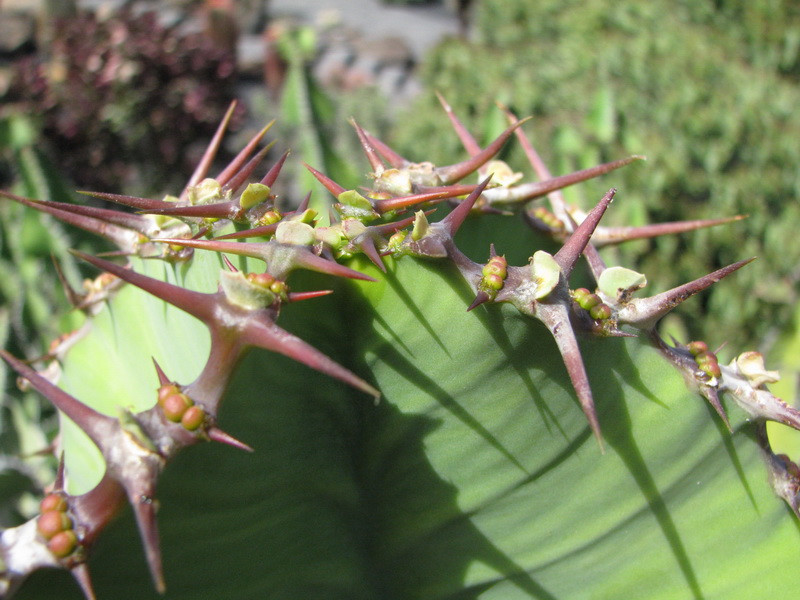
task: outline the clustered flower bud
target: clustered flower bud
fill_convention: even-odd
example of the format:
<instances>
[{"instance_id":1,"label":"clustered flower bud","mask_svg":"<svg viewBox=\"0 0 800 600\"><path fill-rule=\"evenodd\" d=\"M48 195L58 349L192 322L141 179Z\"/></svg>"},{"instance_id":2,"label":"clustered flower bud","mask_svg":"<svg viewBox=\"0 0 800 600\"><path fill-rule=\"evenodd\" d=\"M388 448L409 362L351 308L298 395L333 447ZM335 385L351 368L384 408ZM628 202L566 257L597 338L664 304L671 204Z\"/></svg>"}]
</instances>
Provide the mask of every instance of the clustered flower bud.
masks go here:
<instances>
[{"instance_id":1,"label":"clustered flower bud","mask_svg":"<svg viewBox=\"0 0 800 600\"><path fill-rule=\"evenodd\" d=\"M601 298L596 294L591 292L586 288L578 288L572 292L573 300L582 308L588 312L592 319L599 321L603 321L609 319L612 315L612 310L610 306L602 302Z\"/></svg>"},{"instance_id":2,"label":"clustered flower bud","mask_svg":"<svg viewBox=\"0 0 800 600\"><path fill-rule=\"evenodd\" d=\"M485 292L493 299L504 286L505 279L507 275L507 262L504 256L492 256L482 270L482 277L478 287Z\"/></svg>"},{"instance_id":3,"label":"clustered flower bud","mask_svg":"<svg viewBox=\"0 0 800 600\"><path fill-rule=\"evenodd\" d=\"M699 369L711 377L721 377L721 372L716 355L708 349L708 345L702 341L693 341L688 344L687 348L694 357Z\"/></svg>"},{"instance_id":4,"label":"clustered flower bud","mask_svg":"<svg viewBox=\"0 0 800 600\"><path fill-rule=\"evenodd\" d=\"M68 514L68 503L62 494L52 493L44 497L40 504L41 513L37 520L37 531L47 542L47 548L57 558L62 559L73 553L78 546L78 538L73 528L73 520Z\"/></svg>"},{"instance_id":5,"label":"clustered flower bud","mask_svg":"<svg viewBox=\"0 0 800 600\"><path fill-rule=\"evenodd\" d=\"M194 431L202 427L206 421L206 414L202 407L195 404L192 399L185 394L181 392L178 386L174 384L167 384L161 386L158 391L158 403L161 408L165 418L174 423L180 423L183 427L189 431Z\"/></svg>"},{"instance_id":6,"label":"clustered flower bud","mask_svg":"<svg viewBox=\"0 0 800 600\"><path fill-rule=\"evenodd\" d=\"M565 228L564 223L559 219L553 213L543 206L539 206L534 208L531 213L533 217L540 221L549 228L554 231L563 231Z\"/></svg>"},{"instance_id":7,"label":"clustered flower bud","mask_svg":"<svg viewBox=\"0 0 800 600\"><path fill-rule=\"evenodd\" d=\"M284 281L277 279L270 274L265 272L266 273L247 273L245 276L250 283L268 290L283 300L286 300L288 296L288 286Z\"/></svg>"},{"instance_id":8,"label":"clustered flower bud","mask_svg":"<svg viewBox=\"0 0 800 600\"><path fill-rule=\"evenodd\" d=\"M261 216L256 225L265 226L274 224L278 222L282 219L282 215L278 211L274 210L268 210Z\"/></svg>"}]
</instances>

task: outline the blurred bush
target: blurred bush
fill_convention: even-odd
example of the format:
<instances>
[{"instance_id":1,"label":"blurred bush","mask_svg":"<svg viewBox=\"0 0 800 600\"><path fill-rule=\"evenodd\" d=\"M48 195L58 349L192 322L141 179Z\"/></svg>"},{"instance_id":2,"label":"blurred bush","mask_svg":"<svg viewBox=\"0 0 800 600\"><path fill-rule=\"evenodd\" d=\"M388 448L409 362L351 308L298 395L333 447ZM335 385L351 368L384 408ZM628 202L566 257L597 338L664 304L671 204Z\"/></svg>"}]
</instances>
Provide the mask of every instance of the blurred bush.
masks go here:
<instances>
[{"instance_id":1,"label":"blurred bush","mask_svg":"<svg viewBox=\"0 0 800 600\"><path fill-rule=\"evenodd\" d=\"M50 23L51 40L35 54L18 60L11 85L5 95L6 110L35 116L49 154L64 172L69 173L79 187L115 192L142 193L164 190L183 183L235 94L236 68L235 55L202 33L183 33L178 26L164 27L153 12L138 13L127 7L102 18L88 11Z\"/></svg>"},{"instance_id":2,"label":"blurred bush","mask_svg":"<svg viewBox=\"0 0 800 600\"><path fill-rule=\"evenodd\" d=\"M689 303L681 313L688 336L709 338L710 343L737 342L760 335L766 346L790 320L798 293L800 246L792 241L800 221L800 170L800 125L798 77L800 73L800 4L786 0L755 0L746 3L720 0L655 0L645 3L634 0L486 0L475 5L475 41L447 40L428 56L423 71L427 91L412 108L414 119L400 118L393 136L400 150L413 159L419 146L439 160L460 150L456 135L441 133L449 127L432 91L440 90L471 129L487 140L505 123L493 103L498 99L520 115L536 117L526 128L555 175L633 153L645 153L651 160L569 191L567 200L588 208L612 185L621 190L608 218L609 223L626 224L747 214L750 218L739 223L669 239L638 242L604 253L608 262L636 263L649 277L654 292L747 256L759 256L759 263L743 270L710 293ZM510 144L508 160L517 168L531 172L519 149Z\"/></svg>"}]
</instances>

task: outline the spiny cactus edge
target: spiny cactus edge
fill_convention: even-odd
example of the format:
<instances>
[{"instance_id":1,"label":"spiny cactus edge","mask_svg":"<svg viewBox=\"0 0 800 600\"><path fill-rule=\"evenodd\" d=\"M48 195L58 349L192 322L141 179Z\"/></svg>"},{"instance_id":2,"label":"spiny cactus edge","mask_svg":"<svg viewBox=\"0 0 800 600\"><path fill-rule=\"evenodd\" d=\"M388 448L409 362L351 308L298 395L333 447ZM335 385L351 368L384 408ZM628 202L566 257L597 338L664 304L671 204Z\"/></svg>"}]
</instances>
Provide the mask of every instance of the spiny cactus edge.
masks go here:
<instances>
[{"instance_id":1,"label":"spiny cactus edge","mask_svg":"<svg viewBox=\"0 0 800 600\"><path fill-rule=\"evenodd\" d=\"M92 317L83 327L54 348L48 359L62 365L62 388L5 351L2 357L88 437L89 451L64 424L62 447L64 453L56 482L42 501L40 516L19 527L4 530L1 540L4 593L11 595L31 572L43 567L64 567L74 575L87 598L95 597L86 562L94 542L126 499L133 508L156 590L165 591L157 518L156 489L160 474L181 449L210 439L250 452L258 445L237 439L220 429L220 403L248 349L261 348L289 357L378 399L386 390L373 363L372 383L357 374L370 370L348 368L275 323L294 303L326 296L331 290L294 291L288 275L299 268L358 281L356 297L376 306L387 301L369 290L381 276L395 282L390 291L412 308L413 285L399 284L404 270L419 277L441 277L462 296L469 289L473 299L462 306L474 316L480 306L505 303L542 323L551 335L572 388L602 454L605 444L589 376L579 345L578 336L604 338L637 337L654 347L708 402L730 432L734 430L719 396L724 391L755 423L753 437L763 453L774 490L798 513L799 468L786 456L773 454L762 426L769 419L800 429L800 413L764 389L775 377L757 353L745 353L723 366L705 342L665 343L655 326L673 307L750 262L742 260L676 288L650 297L633 297L647 283L644 275L619 267L607 268L596 249L598 245L727 223L740 217L632 228L604 228L598 224L617 193L612 188L587 215L564 205L556 190L629 164L636 156L561 177L551 177L520 128L524 123L509 113L510 126L487 148L481 149L442 99L446 111L471 158L447 167L409 161L353 123L372 170L373 188L369 191L347 190L309 166L310 170L335 198L329 224L305 204L283 214L269 190L279 176L285 153L259 182L248 183L270 147L255 151L270 127L261 130L232 162L214 178L206 177L233 110L226 116L195 173L179 197L156 200L101 193L91 195L132 207L136 213L26 199L2 191L3 196L108 238L131 262L125 266L75 251L76 255L104 272L85 293L67 290L75 306ZM150 394L131 403L117 400L113 409L75 393L76 353L96 342L107 318L117 328L135 287L151 295L150 306L170 305L196 318L181 322L184 350L205 351L201 338L210 337L206 360L189 353L189 367L176 375L175 347L162 347L160 356L137 357L159 381ZM520 210L529 224L563 243L555 253L537 249L524 266L514 266L491 245L485 252L487 263L474 262L461 248L470 243L454 239L469 215ZM514 134L523 145L541 182L524 183L493 157ZM597 289L570 288L570 276L581 255L585 256ZM394 332L383 314L372 317L393 341L391 345L412 355L408 339ZM515 321L506 311L491 310L489 328L497 345L514 344L497 336L503 319ZM416 317L430 344L445 347L423 313ZM436 222L431 215L446 200L456 203L452 211ZM526 203L545 194L550 196L550 211ZM680 568L696 597L699 585L685 565ZM96 378L143 378L134 373L99 373ZM438 380L419 372L434 398ZM481 180L477 186L458 183L476 170ZM467 415L459 416L475 433L484 430ZM352 287L331 283L338 294L353 294ZM149 346L131 339L125 353ZM498 449L512 463L517 459L500 445ZM560 421L540 407L544 420ZM479 434L492 445L496 443L490 434ZM240 258L237 267L226 255ZM368 318L360 312L347 318Z\"/></svg>"}]
</instances>

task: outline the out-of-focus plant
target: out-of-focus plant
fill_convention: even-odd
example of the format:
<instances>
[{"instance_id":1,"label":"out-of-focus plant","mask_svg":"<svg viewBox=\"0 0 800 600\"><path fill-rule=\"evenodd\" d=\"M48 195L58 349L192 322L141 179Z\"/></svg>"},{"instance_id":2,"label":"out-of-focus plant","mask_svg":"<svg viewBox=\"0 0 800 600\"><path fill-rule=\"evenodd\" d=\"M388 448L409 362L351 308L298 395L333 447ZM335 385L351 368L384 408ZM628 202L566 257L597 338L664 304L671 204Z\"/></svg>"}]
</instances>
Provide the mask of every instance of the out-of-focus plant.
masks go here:
<instances>
[{"instance_id":1,"label":"out-of-focus plant","mask_svg":"<svg viewBox=\"0 0 800 600\"><path fill-rule=\"evenodd\" d=\"M459 149L451 137L442 134L438 104L431 90L440 90L472 130L483 130L487 139L507 124L491 104L497 98L521 114L534 114L534 138L554 176L630 152L645 152L652 159L648 169L623 172L619 187L626 204L614 213L618 223L629 224L739 214L750 217L723 232L707 232L685 238L644 241L620 251L620 261L628 263L638 254L637 267L653 275L650 281L664 289L696 268L715 269L742 252L770 264L770 276L749 272L736 281L738 303L713 292L692 314L680 314L691 335L720 330L731 332L732 342L749 335L769 340L771 327L781 328L791 319L791 302L797 298L797 286L790 276L800 255L789 243L800 220L798 163L800 159L797 74L799 33L796 2L649 2L594 0L579 3L548 0L538 2L488 0L476 6L476 41L448 40L426 59L423 75L429 91L412 109L415 119L399 119L395 138L404 153L424 144L435 161ZM585 207L601 190L590 185L567 193L568 202ZM525 163L521 150L513 149L506 158L518 169Z\"/></svg>"},{"instance_id":2,"label":"out-of-focus plant","mask_svg":"<svg viewBox=\"0 0 800 600\"><path fill-rule=\"evenodd\" d=\"M233 97L236 78L235 57L201 33L185 34L178 26L164 27L153 12L135 13L130 7L101 18L89 11L52 23L53 39L35 55L21 59L16 64L15 77L4 99L12 110L36 116L49 152L56 163L82 187L147 192L164 189L187 176L196 157L192 150L193 144L208 139Z\"/></svg>"}]
</instances>

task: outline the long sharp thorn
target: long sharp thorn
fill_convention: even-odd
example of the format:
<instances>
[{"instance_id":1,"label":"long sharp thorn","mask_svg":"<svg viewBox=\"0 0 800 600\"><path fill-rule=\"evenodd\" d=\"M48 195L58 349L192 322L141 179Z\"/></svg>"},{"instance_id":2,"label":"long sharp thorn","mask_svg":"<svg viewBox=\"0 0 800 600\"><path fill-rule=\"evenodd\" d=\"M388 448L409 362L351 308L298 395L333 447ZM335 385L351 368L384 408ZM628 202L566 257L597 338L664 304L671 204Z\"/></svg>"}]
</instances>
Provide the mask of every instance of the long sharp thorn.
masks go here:
<instances>
[{"instance_id":1,"label":"long sharp thorn","mask_svg":"<svg viewBox=\"0 0 800 600\"><path fill-rule=\"evenodd\" d=\"M423 193L374 201L374 205L376 210L381 213L391 210L396 210L419 204L425 202L435 202L461 195L458 190L445 188L439 191ZM475 186L470 186L472 191Z\"/></svg>"},{"instance_id":2,"label":"long sharp thorn","mask_svg":"<svg viewBox=\"0 0 800 600\"><path fill-rule=\"evenodd\" d=\"M258 242L249 244L239 242L217 241L221 238L216 238L211 240L197 239L169 238L156 238L152 241L173 245L178 245L217 252L221 252L263 259L263 251L264 245Z\"/></svg>"},{"instance_id":3,"label":"long sharp thorn","mask_svg":"<svg viewBox=\"0 0 800 600\"><path fill-rule=\"evenodd\" d=\"M568 278L576 262L586 247L606 210L616 194L616 188L611 188L574 231L554 256L564 275Z\"/></svg>"},{"instance_id":4,"label":"long sharp thorn","mask_svg":"<svg viewBox=\"0 0 800 600\"><path fill-rule=\"evenodd\" d=\"M148 214L181 217L210 218L232 218L239 209L238 203L229 201L217 203L180 206L172 205L164 208L142 211L141 212Z\"/></svg>"},{"instance_id":5,"label":"long sharp thorn","mask_svg":"<svg viewBox=\"0 0 800 600\"><path fill-rule=\"evenodd\" d=\"M583 253L586 258L588 264L593 278L597 282L603 272L607 267L604 261L600 256L598 251L591 241L585 247ZM566 211L566 215L571 226L572 231L576 230L578 226L571 214Z\"/></svg>"},{"instance_id":6,"label":"long sharp thorn","mask_svg":"<svg viewBox=\"0 0 800 600\"><path fill-rule=\"evenodd\" d=\"M156 514L156 500L147 497L130 498L134 514L142 541L149 570L156 590L161 594L165 593L166 587L164 579L159 536Z\"/></svg>"},{"instance_id":7,"label":"long sharp thorn","mask_svg":"<svg viewBox=\"0 0 800 600\"><path fill-rule=\"evenodd\" d=\"M301 214L307 210L309 206L312 193L313 192L309 191L300 203L297 208L296 213Z\"/></svg>"},{"instance_id":8,"label":"long sharp thorn","mask_svg":"<svg viewBox=\"0 0 800 600\"><path fill-rule=\"evenodd\" d=\"M289 292L288 297L289 302L295 302L307 300L316 298L328 295L333 293L333 290L317 290L319 291L295 292Z\"/></svg>"},{"instance_id":9,"label":"long sharp thorn","mask_svg":"<svg viewBox=\"0 0 800 600\"><path fill-rule=\"evenodd\" d=\"M384 165L377 152L370 142L365 132L354 119L349 120L355 129L361 145L370 164L373 173L378 174L382 173L385 169Z\"/></svg>"},{"instance_id":10,"label":"long sharp thorn","mask_svg":"<svg viewBox=\"0 0 800 600\"><path fill-rule=\"evenodd\" d=\"M369 237L365 237L359 242L358 246L362 251L381 271L385 273L386 269L377 250L373 239Z\"/></svg>"},{"instance_id":11,"label":"long sharp thorn","mask_svg":"<svg viewBox=\"0 0 800 600\"><path fill-rule=\"evenodd\" d=\"M473 301L467 309L467 313L478 306L490 300L490 296L483 290L479 290L476 295L475 299Z\"/></svg>"},{"instance_id":12,"label":"long sharp thorn","mask_svg":"<svg viewBox=\"0 0 800 600\"><path fill-rule=\"evenodd\" d=\"M238 440L217 427L215 426L209 428L206 433L211 441L213 441L231 446L232 447L249 452L254 452L252 447Z\"/></svg>"},{"instance_id":13,"label":"long sharp thorn","mask_svg":"<svg viewBox=\"0 0 800 600\"><path fill-rule=\"evenodd\" d=\"M447 184L457 182L476 170L491 159L502 147L515 130L530 119L530 116L517 122L509 127L484 149L467 160L456 164L437 168L436 172L443 183Z\"/></svg>"},{"instance_id":14,"label":"long sharp thorn","mask_svg":"<svg viewBox=\"0 0 800 600\"><path fill-rule=\"evenodd\" d=\"M534 198L546 195L552 192L587 180L607 173L620 168L638 160L644 160L645 156L635 155L622 159L606 163L589 168L539 182L522 184L508 188L495 188L486 193L494 204L499 202L514 203L524 202Z\"/></svg>"},{"instance_id":15,"label":"long sharp thorn","mask_svg":"<svg viewBox=\"0 0 800 600\"><path fill-rule=\"evenodd\" d=\"M206 177L208 173L220 146L223 137L235 110L237 103L235 99L231 104L216 131L213 137L180 196L180 200L185 200L188 196L188 189L197 185L200 181Z\"/></svg>"},{"instance_id":16,"label":"long sharp thorn","mask_svg":"<svg viewBox=\"0 0 800 600\"><path fill-rule=\"evenodd\" d=\"M57 208L5 192L0 192L0 196L11 199L31 208L51 215L59 220L87 231L104 237L121 248L126 248L132 246L138 241L139 236L138 232L95 218Z\"/></svg>"},{"instance_id":17,"label":"long sharp thorn","mask_svg":"<svg viewBox=\"0 0 800 600\"><path fill-rule=\"evenodd\" d=\"M233 194L237 193L242 186L247 181L258 166L261 163L277 140L275 140L263 148L239 171L227 182L226 186Z\"/></svg>"},{"instance_id":18,"label":"long sharp thorn","mask_svg":"<svg viewBox=\"0 0 800 600\"><path fill-rule=\"evenodd\" d=\"M650 238L665 235L676 234L738 221L745 219L745 214L731 217L716 219L681 221L659 223L635 227L610 227L603 228L602 235L598 234L593 243L599 246L615 244L630 240Z\"/></svg>"},{"instance_id":19,"label":"long sharp thorn","mask_svg":"<svg viewBox=\"0 0 800 600\"><path fill-rule=\"evenodd\" d=\"M290 152L289 150L286 150L276 163L269 170L260 182L264 185L273 186Z\"/></svg>"},{"instance_id":20,"label":"long sharp thorn","mask_svg":"<svg viewBox=\"0 0 800 600\"><path fill-rule=\"evenodd\" d=\"M76 250L70 250L70 252L100 269L108 272L171 304L205 322L209 322L213 319L214 309L213 303L209 301L210 295L193 291L137 273L132 270ZM189 240L179 240L184 243Z\"/></svg>"},{"instance_id":21,"label":"long sharp thorn","mask_svg":"<svg viewBox=\"0 0 800 600\"><path fill-rule=\"evenodd\" d=\"M377 398L381 395L375 388L307 343L270 322L256 321L250 321L241 332L241 341L248 345L260 347L286 356L348 384Z\"/></svg>"},{"instance_id":22,"label":"long sharp thorn","mask_svg":"<svg viewBox=\"0 0 800 600\"><path fill-rule=\"evenodd\" d=\"M330 260L327 260L308 251L297 253L295 257L296 264L300 267L310 270L337 276L368 281L377 281L369 276Z\"/></svg>"},{"instance_id":23,"label":"long sharp thorn","mask_svg":"<svg viewBox=\"0 0 800 600\"><path fill-rule=\"evenodd\" d=\"M66 277L56 256L51 254L51 258L53 263L56 274L61 284L67 298L73 308L77 308L83 304L84 296L74 290L67 280Z\"/></svg>"},{"instance_id":24,"label":"long sharp thorn","mask_svg":"<svg viewBox=\"0 0 800 600\"><path fill-rule=\"evenodd\" d=\"M96 600L96 596L93 587L87 564L82 562L76 565L70 569L72 575L78 584L82 591L86 600Z\"/></svg>"},{"instance_id":25,"label":"long sharp thorn","mask_svg":"<svg viewBox=\"0 0 800 600\"><path fill-rule=\"evenodd\" d=\"M269 242L261 243L256 242L250 243L231 242L214 240L193 240L173 238L162 238L153 240L159 242L180 245L184 246L257 258L268 262ZM294 268L303 268L337 276L374 281L371 277L332 261L321 258L304 247L296 247L292 259Z\"/></svg>"},{"instance_id":26,"label":"long sharp thorn","mask_svg":"<svg viewBox=\"0 0 800 600\"><path fill-rule=\"evenodd\" d=\"M375 231L381 235L390 234L410 225L415 221L416 215L411 216L399 221L378 225L371 226ZM427 217L435 211L432 209L424 212Z\"/></svg>"},{"instance_id":27,"label":"long sharp thorn","mask_svg":"<svg viewBox=\"0 0 800 600\"><path fill-rule=\"evenodd\" d=\"M72 204L68 203L25 198L0 190L0 195L39 210L47 212L47 207L54 209L103 221L121 227L145 234L153 228L152 223L144 217L130 213L90 206Z\"/></svg>"},{"instance_id":28,"label":"long sharp thorn","mask_svg":"<svg viewBox=\"0 0 800 600\"><path fill-rule=\"evenodd\" d=\"M552 179L552 174L531 142L521 127L514 132L537 177L542 181ZM555 190L547 194L555 215L561 220L565 220L568 214L566 203L560 190ZM505 106L497 104L505 113L510 124L512 124L517 121L517 117Z\"/></svg>"},{"instance_id":29,"label":"long sharp thorn","mask_svg":"<svg viewBox=\"0 0 800 600\"><path fill-rule=\"evenodd\" d=\"M426 194L446 192L452 197L469 194L478 186L470 184L451 184L453 185L441 186L416 186L415 189L420 194Z\"/></svg>"},{"instance_id":30,"label":"long sharp thorn","mask_svg":"<svg viewBox=\"0 0 800 600\"><path fill-rule=\"evenodd\" d=\"M219 236L213 239L219 240L234 239L239 239L251 237L263 237L273 235L277 229L278 223L274 223L269 225L261 226L250 229L239 231L224 235Z\"/></svg>"},{"instance_id":31,"label":"long sharp thorn","mask_svg":"<svg viewBox=\"0 0 800 600\"><path fill-rule=\"evenodd\" d=\"M400 169L412 163L411 162L397 153L386 144L365 130L364 131L365 135L370 144L380 153L393 168Z\"/></svg>"},{"instance_id":32,"label":"long sharp thorn","mask_svg":"<svg viewBox=\"0 0 800 600\"><path fill-rule=\"evenodd\" d=\"M733 431L726 413L722 405L716 388L706 387L701 390L703 395L715 410L723 422L730 433L733 433Z\"/></svg>"},{"instance_id":33,"label":"long sharp thorn","mask_svg":"<svg viewBox=\"0 0 800 600\"><path fill-rule=\"evenodd\" d=\"M475 156L480 153L481 149L479 144L454 113L452 108L442 95L436 90L436 95L439 101L446 113L463 146L471 157Z\"/></svg>"},{"instance_id":34,"label":"long sharp thorn","mask_svg":"<svg viewBox=\"0 0 800 600\"><path fill-rule=\"evenodd\" d=\"M172 383L169 379L154 357L151 357L155 367L159 381L159 385L163 386Z\"/></svg>"},{"instance_id":35,"label":"long sharp thorn","mask_svg":"<svg viewBox=\"0 0 800 600\"><path fill-rule=\"evenodd\" d=\"M217 175L216 179L220 185L232 188L234 186L228 184L234 177L241 170L265 135L275 122L274 118L252 138L229 164ZM271 143L267 148L271 147Z\"/></svg>"},{"instance_id":36,"label":"long sharp thorn","mask_svg":"<svg viewBox=\"0 0 800 600\"><path fill-rule=\"evenodd\" d=\"M664 316L677 306L692 296L724 278L754 260L755 257L733 263L697 279L682 285L648 298L636 299L632 301L618 313L619 321L643 328L651 328Z\"/></svg>"},{"instance_id":37,"label":"long sharp thorn","mask_svg":"<svg viewBox=\"0 0 800 600\"><path fill-rule=\"evenodd\" d=\"M53 485L54 491L63 491L65 486L65 465L64 452L62 451L59 456L56 475Z\"/></svg>"},{"instance_id":38,"label":"long sharp thorn","mask_svg":"<svg viewBox=\"0 0 800 600\"><path fill-rule=\"evenodd\" d=\"M553 335L582 409L602 452L604 452L602 436L591 389L576 337L569 321L569 317L565 308L563 313L556 316L545 323Z\"/></svg>"},{"instance_id":39,"label":"long sharp thorn","mask_svg":"<svg viewBox=\"0 0 800 600\"><path fill-rule=\"evenodd\" d=\"M452 211L440 222L444 225L450 233L453 237L460 227L473 207L493 176L489 175Z\"/></svg>"},{"instance_id":40,"label":"long sharp thorn","mask_svg":"<svg viewBox=\"0 0 800 600\"><path fill-rule=\"evenodd\" d=\"M227 256L223 255L222 256L223 261L230 272L238 272L238 270L233 264Z\"/></svg>"},{"instance_id":41,"label":"long sharp thorn","mask_svg":"<svg viewBox=\"0 0 800 600\"><path fill-rule=\"evenodd\" d=\"M314 176L333 196L338 198L340 194L346 191L344 187L341 186L325 175L312 167L306 163L302 163Z\"/></svg>"},{"instance_id":42,"label":"long sharp thorn","mask_svg":"<svg viewBox=\"0 0 800 600\"><path fill-rule=\"evenodd\" d=\"M0 356L16 371L29 382L31 386L79 426L99 448L114 429L119 427L116 420L100 413L89 407L56 386L23 362L4 350L0 348Z\"/></svg>"},{"instance_id":43,"label":"long sharp thorn","mask_svg":"<svg viewBox=\"0 0 800 600\"><path fill-rule=\"evenodd\" d=\"M144 211L167 208L174 206L174 203L158 200L132 196L92 191L84 191L77 191L77 193L127 206L133 208Z\"/></svg>"}]
</instances>

